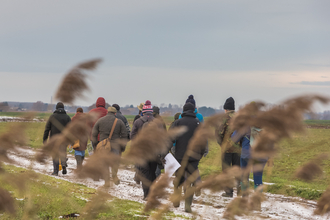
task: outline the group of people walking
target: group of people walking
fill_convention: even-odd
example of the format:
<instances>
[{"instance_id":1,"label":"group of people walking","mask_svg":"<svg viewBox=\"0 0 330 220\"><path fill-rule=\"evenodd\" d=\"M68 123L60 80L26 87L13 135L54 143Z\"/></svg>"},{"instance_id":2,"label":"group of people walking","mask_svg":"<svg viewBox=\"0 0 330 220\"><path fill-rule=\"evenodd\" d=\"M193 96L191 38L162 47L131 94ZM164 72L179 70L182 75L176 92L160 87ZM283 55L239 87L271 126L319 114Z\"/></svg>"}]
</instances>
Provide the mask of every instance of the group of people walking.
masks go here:
<instances>
[{"instance_id":1,"label":"group of people walking","mask_svg":"<svg viewBox=\"0 0 330 220\"><path fill-rule=\"evenodd\" d=\"M111 146L110 153L120 156L125 151L127 139L133 141L139 133L147 124L152 122L156 118L161 121L162 129L167 130L166 125L159 114L159 108L155 106L148 100L138 106L139 113L134 119L133 126L131 130L127 119L120 113L120 105L114 104L106 109L106 103L104 98L99 97L96 102L96 108L92 109L89 113L98 112L98 118L92 125L91 142L95 151L98 143L108 138L110 139ZM176 138L168 149L182 166L176 173L176 178L174 182L174 192L180 194L184 191L186 193L194 191L196 196L200 195L200 191L196 191L196 187L201 181L198 169L199 162L203 156L206 157L208 153L208 141L206 137L202 144L194 154L187 156L188 146L190 141L193 137L197 128L204 122L203 116L197 111L196 104L194 97L190 94L183 107L183 111L175 115L174 120L168 129L173 129L180 126L184 126L188 129L184 134ZM225 171L228 167L238 165L246 168L250 155L251 130L249 132L235 139L237 144L233 144L225 150L222 160L222 169ZM155 155L155 158L149 160L142 166L136 166L136 174L134 179L139 185L141 181L144 195L144 199L147 199L151 185L160 174L163 168L164 162L159 155ZM71 121L77 120L83 113L82 109L78 107L76 115L71 118L66 114L63 103L59 102L56 106L56 109L47 122L44 133L43 140L45 142L50 137L61 132L60 124L63 128ZM236 134L230 127L229 123L235 112L235 100L231 97L225 101L224 108L226 115L224 122L220 124L216 130L216 135L218 140L218 144L222 147L226 143L233 141L229 139ZM75 148L75 157L77 161L77 169L81 168L84 159L87 146L87 139L86 142L80 142L78 148ZM66 175L66 158L62 156L62 158L54 157L53 162L54 170L52 175L58 175L60 163L62 167L62 173ZM112 179L115 184L121 184L117 175L119 163L111 167ZM194 193L189 193L185 200L185 210L190 213ZM262 184L262 171L254 171L255 187ZM247 190L248 184L243 180L237 184L238 195L240 190ZM222 196L233 197L233 189L229 187ZM104 179L107 186L110 180L110 171L109 178ZM177 207L181 204L176 201L173 205ZM260 162L264 167L265 161Z\"/></svg>"}]
</instances>

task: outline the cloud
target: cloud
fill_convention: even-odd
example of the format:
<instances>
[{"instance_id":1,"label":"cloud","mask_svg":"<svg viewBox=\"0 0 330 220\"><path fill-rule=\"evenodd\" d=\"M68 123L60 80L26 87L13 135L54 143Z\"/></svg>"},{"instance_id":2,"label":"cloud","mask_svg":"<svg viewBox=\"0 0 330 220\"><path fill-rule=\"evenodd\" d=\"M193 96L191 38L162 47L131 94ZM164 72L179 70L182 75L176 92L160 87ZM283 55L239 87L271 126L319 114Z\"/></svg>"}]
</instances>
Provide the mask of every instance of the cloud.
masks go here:
<instances>
[{"instance_id":1,"label":"cloud","mask_svg":"<svg viewBox=\"0 0 330 220\"><path fill-rule=\"evenodd\" d=\"M326 76L321 76L321 78L329 78Z\"/></svg>"},{"instance_id":2,"label":"cloud","mask_svg":"<svg viewBox=\"0 0 330 220\"><path fill-rule=\"evenodd\" d=\"M305 85L320 86L330 86L330 81L300 81L302 82L294 83L290 83L293 84L298 84Z\"/></svg>"}]
</instances>

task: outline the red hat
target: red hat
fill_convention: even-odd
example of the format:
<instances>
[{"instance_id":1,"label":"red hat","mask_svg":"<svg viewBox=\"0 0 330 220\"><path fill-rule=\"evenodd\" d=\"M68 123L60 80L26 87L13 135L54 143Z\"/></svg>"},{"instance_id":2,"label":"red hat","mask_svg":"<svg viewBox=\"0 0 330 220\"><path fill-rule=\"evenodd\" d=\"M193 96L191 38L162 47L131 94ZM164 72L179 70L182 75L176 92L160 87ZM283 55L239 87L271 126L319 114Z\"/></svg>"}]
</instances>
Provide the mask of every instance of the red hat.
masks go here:
<instances>
[{"instance_id":1,"label":"red hat","mask_svg":"<svg viewBox=\"0 0 330 220\"><path fill-rule=\"evenodd\" d=\"M147 100L144 105L142 111L142 113L150 112L151 114L153 112L153 108L150 101L148 100Z\"/></svg>"}]
</instances>

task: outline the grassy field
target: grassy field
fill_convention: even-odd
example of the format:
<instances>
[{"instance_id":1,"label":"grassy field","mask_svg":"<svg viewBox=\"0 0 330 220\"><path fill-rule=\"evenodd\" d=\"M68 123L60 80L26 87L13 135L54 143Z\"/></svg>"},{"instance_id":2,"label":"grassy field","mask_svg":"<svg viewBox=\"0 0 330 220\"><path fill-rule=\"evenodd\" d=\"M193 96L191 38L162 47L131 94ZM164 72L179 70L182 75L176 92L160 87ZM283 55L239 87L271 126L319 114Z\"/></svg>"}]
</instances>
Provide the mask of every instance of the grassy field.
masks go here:
<instances>
[{"instance_id":1,"label":"grassy field","mask_svg":"<svg viewBox=\"0 0 330 220\"><path fill-rule=\"evenodd\" d=\"M95 189L89 188L81 184L77 184L40 174L35 173L32 171L10 165L5 165L4 168L7 174L0 175L0 182L2 187L10 192L15 201L16 216L13 216L7 213L0 214L0 220L27 219L57 219L61 216L68 215L74 213L81 215L85 213L90 214L83 219L98 219L103 220L107 219L138 220L146 219L150 213L143 213L144 204L132 201L113 198L108 194L109 197L103 199L102 205L101 209L95 209L96 213L96 216L91 216L91 209L85 209L96 202L92 201L97 192ZM11 175L31 175L30 179L25 179L26 188L23 190L19 190L12 182L8 182L5 178L8 178L8 173ZM164 218L165 219L171 219L177 217L185 218L184 216L178 215L174 215L173 212L168 212ZM77 219L75 218L65 218L68 219Z\"/></svg>"},{"instance_id":2,"label":"grassy field","mask_svg":"<svg viewBox=\"0 0 330 220\"><path fill-rule=\"evenodd\" d=\"M24 169L8 165L4 167L6 171L12 174L31 172L29 174L38 176L27 182L27 187L25 191L21 192L15 187L3 180L4 176L0 175L1 186L11 192L12 195L15 199L15 205L17 212L17 216L12 216L8 214L3 214L0 218L4 220L15 219L57 219L61 216L73 213L82 214L86 205L88 200L95 196L96 190L92 189L80 184L75 184L62 180L43 175L32 174L32 171L28 171ZM132 201L109 198L109 200L105 202L103 210L99 213L95 219L147 219L144 217L140 217L143 206L142 204Z\"/></svg>"},{"instance_id":3,"label":"grassy field","mask_svg":"<svg viewBox=\"0 0 330 220\"><path fill-rule=\"evenodd\" d=\"M307 133L295 135L292 139L282 141L279 145L279 153L274 159L274 166L270 167L266 166L265 169L264 181L277 184L268 188L272 193L279 193L289 195L296 195L310 199L315 199L319 197L322 191L326 189L330 181L330 161L326 160L324 163L324 172L323 176L310 183L300 181L293 177L297 168L305 163L317 155L330 152L330 129L316 129L312 128L307 130ZM199 167L202 178L204 178L211 174L221 172L221 167L220 146L215 142L210 142L209 147L210 151L207 157L202 158ZM42 139L45 123L25 123L28 128L26 134L28 138L28 145L33 148L39 148L42 144ZM4 132L10 125L17 122L2 122L0 125L0 133ZM329 121L322 121L308 120L305 124L322 125L329 123ZM173 117L163 118L168 126L171 122ZM127 118L132 122L134 116L128 116ZM129 149L130 143L128 143L127 149Z\"/></svg>"}]
</instances>

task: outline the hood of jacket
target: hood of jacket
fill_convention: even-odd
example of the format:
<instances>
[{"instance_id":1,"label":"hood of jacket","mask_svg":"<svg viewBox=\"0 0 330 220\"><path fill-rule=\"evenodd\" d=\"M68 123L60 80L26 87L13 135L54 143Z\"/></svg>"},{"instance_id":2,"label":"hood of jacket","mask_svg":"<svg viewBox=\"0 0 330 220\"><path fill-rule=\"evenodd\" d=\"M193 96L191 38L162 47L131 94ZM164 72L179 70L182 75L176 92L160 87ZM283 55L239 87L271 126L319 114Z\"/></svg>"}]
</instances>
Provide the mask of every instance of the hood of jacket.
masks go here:
<instances>
[{"instance_id":1,"label":"hood of jacket","mask_svg":"<svg viewBox=\"0 0 330 220\"><path fill-rule=\"evenodd\" d=\"M66 110L65 112L64 108L59 108L55 110L54 113L65 114L66 114Z\"/></svg>"},{"instance_id":2,"label":"hood of jacket","mask_svg":"<svg viewBox=\"0 0 330 220\"><path fill-rule=\"evenodd\" d=\"M106 102L105 104L105 99L103 97L99 97L96 102L96 107L104 107L105 109Z\"/></svg>"},{"instance_id":3,"label":"hood of jacket","mask_svg":"<svg viewBox=\"0 0 330 220\"><path fill-rule=\"evenodd\" d=\"M182 113L182 117L192 117L196 118L196 115L193 110L190 110L186 111Z\"/></svg>"}]
</instances>

